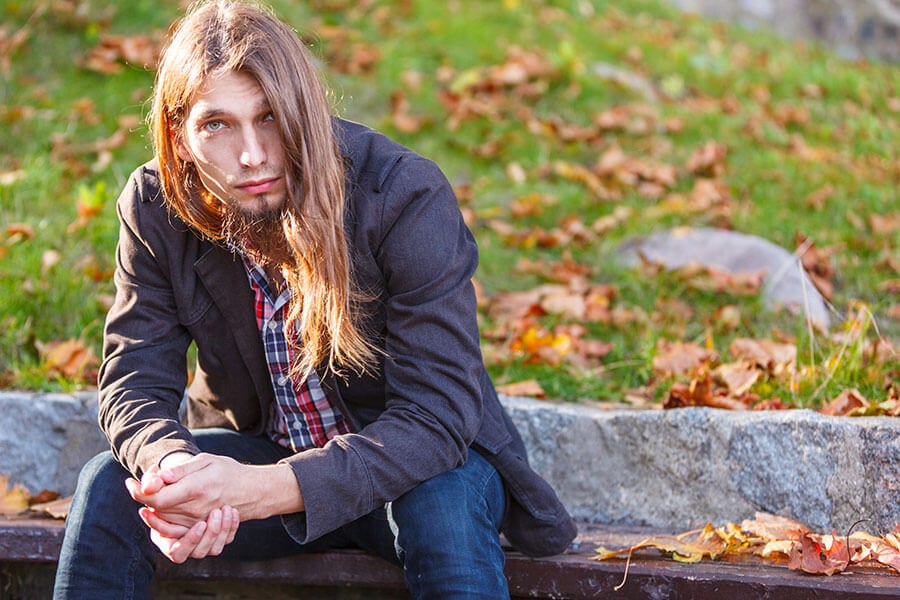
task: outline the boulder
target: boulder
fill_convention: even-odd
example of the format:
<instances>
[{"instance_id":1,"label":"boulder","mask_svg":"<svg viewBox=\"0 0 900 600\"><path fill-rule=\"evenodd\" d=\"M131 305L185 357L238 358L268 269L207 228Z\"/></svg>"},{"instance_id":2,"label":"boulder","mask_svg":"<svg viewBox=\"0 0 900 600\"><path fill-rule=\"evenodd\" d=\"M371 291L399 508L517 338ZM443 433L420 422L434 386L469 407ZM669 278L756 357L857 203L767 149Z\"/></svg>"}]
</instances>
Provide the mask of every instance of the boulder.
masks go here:
<instances>
[{"instance_id":1,"label":"boulder","mask_svg":"<svg viewBox=\"0 0 900 600\"><path fill-rule=\"evenodd\" d=\"M628 265L636 265L641 257L670 269L676 269L692 263L719 268L733 273L764 270L766 274L764 281L763 298L773 309L782 306L805 315L817 328L827 329L831 323L827 303L815 287L803 269L798 258L783 248L761 237L728 230L709 228L678 228L626 241L618 249L618 258Z\"/></svg>"}]
</instances>

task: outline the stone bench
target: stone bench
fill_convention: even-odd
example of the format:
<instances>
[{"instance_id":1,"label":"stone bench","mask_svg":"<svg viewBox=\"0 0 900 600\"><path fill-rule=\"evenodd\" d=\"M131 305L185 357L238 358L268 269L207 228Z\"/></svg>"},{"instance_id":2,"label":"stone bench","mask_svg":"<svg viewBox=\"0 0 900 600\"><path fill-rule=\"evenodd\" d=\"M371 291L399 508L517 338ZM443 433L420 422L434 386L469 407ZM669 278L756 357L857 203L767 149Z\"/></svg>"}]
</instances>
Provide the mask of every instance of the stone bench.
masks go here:
<instances>
[{"instance_id":1,"label":"stone bench","mask_svg":"<svg viewBox=\"0 0 900 600\"><path fill-rule=\"evenodd\" d=\"M623 582L626 561L618 559L601 562L590 560L597 545L627 548L653 532L649 529L605 527L581 523L579 536L572 548L561 556L535 560L509 550L505 569L513 598L554 598L587 599L597 598L650 599L705 598L800 600L818 598L868 599L897 598L900 593L900 575L875 567L858 567L831 577L805 575L788 569L785 565L747 557L722 561L684 564L645 552L633 558L624 585L617 591L613 590ZM376 557L358 551L342 550L264 561L232 561L216 558L193 560L177 567L161 558L154 598L171 599L214 597L238 600L253 598L288 599L304 592L315 598L370 598L383 599L408 598L399 569ZM11 600L49 597L63 534L63 522L47 519L0 519L0 597Z\"/></svg>"}]
</instances>

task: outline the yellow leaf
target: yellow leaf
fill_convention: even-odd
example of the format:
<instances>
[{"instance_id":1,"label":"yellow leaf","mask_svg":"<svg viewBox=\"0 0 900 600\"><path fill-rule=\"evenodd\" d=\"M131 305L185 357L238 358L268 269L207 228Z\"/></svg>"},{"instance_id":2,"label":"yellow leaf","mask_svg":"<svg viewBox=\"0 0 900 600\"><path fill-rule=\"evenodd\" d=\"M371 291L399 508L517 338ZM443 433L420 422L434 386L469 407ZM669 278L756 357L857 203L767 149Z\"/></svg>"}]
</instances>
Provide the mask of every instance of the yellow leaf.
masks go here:
<instances>
[{"instance_id":1,"label":"yellow leaf","mask_svg":"<svg viewBox=\"0 0 900 600\"><path fill-rule=\"evenodd\" d=\"M0 473L0 515L15 515L27 509L29 505L30 492L25 487L20 484L15 484L11 489L9 486L9 478Z\"/></svg>"}]
</instances>

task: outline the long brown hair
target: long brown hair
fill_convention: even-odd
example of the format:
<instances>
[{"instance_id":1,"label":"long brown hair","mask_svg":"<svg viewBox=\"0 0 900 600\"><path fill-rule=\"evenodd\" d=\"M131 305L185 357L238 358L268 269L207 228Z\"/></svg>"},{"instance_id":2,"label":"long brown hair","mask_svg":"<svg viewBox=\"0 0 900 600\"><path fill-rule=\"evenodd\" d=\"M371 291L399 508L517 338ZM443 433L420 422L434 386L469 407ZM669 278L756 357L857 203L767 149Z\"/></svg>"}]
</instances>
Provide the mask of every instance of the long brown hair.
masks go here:
<instances>
[{"instance_id":1,"label":"long brown hair","mask_svg":"<svg viewBox=\"0 0 900 600\"><path fill-rule=\"evenodd\" d=\"M297 350L291 372L304 377L321 364L339 375L343 366L361 373L372 369L376 350L358 326L357 309L362 297L354 290L343 224L345 199L343 165L333 129L327 95L309 53L293 30L259 5L229 0L221 0L194 4L173 33L161 59L156 78L150 122L164 193L168 204L181 219L212 240L223 242L226 237L224 205L203 188L193 163L182 160L176 151L176 140L181 136L194 96L212 73L226 69L249 74L258 81L276 118L285 152L285 176L288 190L282 225L292 261L284 276L294 295L285 327L297 334Z\"/></svg>"}]
</instances>

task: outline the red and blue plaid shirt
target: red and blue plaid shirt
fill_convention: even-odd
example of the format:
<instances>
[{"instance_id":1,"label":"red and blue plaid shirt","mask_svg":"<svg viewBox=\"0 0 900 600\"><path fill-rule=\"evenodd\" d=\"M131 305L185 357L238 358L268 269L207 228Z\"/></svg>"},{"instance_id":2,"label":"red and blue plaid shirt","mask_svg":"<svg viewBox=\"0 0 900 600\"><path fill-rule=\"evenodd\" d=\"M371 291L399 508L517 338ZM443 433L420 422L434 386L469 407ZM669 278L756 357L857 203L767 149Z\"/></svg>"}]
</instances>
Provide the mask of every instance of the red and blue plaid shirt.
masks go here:
<instances>
[{"instance_id":1,"label":"red and blue plaid shirt","mask_svg":"<svg viewBox=\"0 0 900 600\"><path fill-rule=\"evenodd\" d=\"M263 342L267 363L276 401L271 405L267 434L275 442L296 452L309 448L324 446L328 440L338 435L350 432L349 425L338 409L331 404L321 387L318 377L314 371L305 381L298 382L289 375L293 350L288 341L284 325L291 297L290 290L286 288L276 299L263 269L247 257L243 257L251 288L254 292L256 320Z\"/></svg>"}]
</instances>

